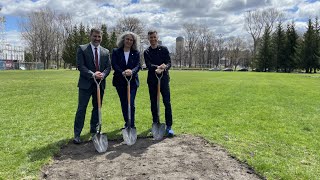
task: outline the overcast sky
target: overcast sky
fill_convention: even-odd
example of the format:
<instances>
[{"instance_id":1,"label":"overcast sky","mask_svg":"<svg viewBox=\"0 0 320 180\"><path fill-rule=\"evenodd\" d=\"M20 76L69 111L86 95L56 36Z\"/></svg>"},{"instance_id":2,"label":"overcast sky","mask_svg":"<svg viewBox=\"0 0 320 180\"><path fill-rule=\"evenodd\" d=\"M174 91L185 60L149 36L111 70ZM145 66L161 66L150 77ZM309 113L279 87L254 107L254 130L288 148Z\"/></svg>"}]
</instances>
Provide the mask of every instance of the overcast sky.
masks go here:
<instances>
[{"instance_id":1,"label":"overcast sky","mask_svg":"<svg viewBox=\"0 0 320 180\"><path fill-rule=\"evenodd\" d=\"M27 13L42 8L49 7L54 10L60 12L66 12L71 14L76 22L82 22L86 24L98 19L104 23L109 27L113 27L119 18L128 17L137 17L149 28L156 28L159 32L160 38L163 42L163 44L173 48L176 37L184 35L182 24L188 22L193 22L201 24L206 24L215 35L220 34L226 37L231 36L239 36L247 39L249 34L244 28L244 15L246 11L251 10L273 7L284 13L287 22L295 21L297 30L304 32L306 27L306 20L320 16L320 0L191 0L193 1L185 0L0 0L0 5L2 8L0 15L5 16L6 20L5 30L7 42L19 46L22 42L20 36L19 28L17 24L17 19Z\"/></svg>"}]
</instances>

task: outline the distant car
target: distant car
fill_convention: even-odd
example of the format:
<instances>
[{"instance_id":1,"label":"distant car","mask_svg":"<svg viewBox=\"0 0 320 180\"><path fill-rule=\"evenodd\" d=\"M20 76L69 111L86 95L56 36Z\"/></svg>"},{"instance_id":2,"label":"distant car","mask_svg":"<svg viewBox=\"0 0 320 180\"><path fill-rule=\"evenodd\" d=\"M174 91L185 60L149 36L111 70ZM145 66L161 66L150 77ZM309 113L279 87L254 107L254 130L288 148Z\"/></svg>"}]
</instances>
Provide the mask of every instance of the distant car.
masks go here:
<instances>
[{"instance_id":1,"label":"distant car","mask_svg":"<svg viewBox=\"0 0 320 180\"><path fill-rule=\"evenodd\" d=\"M227 68L223 69L223 71L233 71L233 69L231 68Z\"/></svg>"},{"instance_id":2,"label":"distant car","mask_svg":"<svg viewBox=\"0 0 320 180\"><path fill-rule=\"evenodd\" d=\"M210 71L220 71L221 69L217 67L212 68L208 69Z\"/></svg>"},{"instance_id":3,"label":"distant car","mask_svg":"<svg viewBox=\"0 0 320 180\"><path fill-rule=\"evenodd\" d=\"M242 68L237 71L248 71L248 69L246 68Z\"/></svg>"}]
</instances>

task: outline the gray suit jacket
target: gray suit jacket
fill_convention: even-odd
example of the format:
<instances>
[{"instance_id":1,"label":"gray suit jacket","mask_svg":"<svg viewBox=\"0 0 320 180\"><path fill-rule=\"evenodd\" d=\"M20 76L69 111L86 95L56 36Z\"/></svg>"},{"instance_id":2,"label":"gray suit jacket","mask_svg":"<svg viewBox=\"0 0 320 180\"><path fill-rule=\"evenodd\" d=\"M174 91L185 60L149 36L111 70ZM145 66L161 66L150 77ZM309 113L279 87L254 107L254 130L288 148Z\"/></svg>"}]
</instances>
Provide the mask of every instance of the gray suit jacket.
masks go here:
<instances>
[{"instance_id":1,"label":"gray suit jacket","mask_svg":"<svg viewBox=\"0 0 320 180\"><path fill-rule=\"evenodd\" d=\"M94 80L93 80L92 76L96 70L94 62L94 57L90 43L84 45L80 45L77 51L77 65L79 72L80 70L80 75L78 83L78 87L82 89L89 89L92 84L94 84ZM104 73L104 77L102 82L101 83L101 87L104 91L105 85L105 79L109 74L111 70L110 56L108 50L100 46L100 63L99 68L102 73Z\"/></svg>"}]
</instances>

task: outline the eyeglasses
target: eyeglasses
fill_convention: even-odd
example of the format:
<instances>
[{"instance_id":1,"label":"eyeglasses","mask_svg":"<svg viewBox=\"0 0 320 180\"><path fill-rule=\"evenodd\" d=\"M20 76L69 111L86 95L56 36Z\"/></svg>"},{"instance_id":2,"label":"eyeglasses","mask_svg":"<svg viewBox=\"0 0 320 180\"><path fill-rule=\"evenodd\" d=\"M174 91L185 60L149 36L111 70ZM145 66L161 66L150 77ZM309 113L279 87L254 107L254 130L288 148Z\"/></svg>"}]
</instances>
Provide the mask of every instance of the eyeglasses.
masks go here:
<instances>
[{"instance_id":1,"label":"eyeglasses","mask_svg":"<svg viewBox=\"0 0 320 180\"><path fill-rule=\"evenodd\" d=\"M135 40L129 38L125 38L125 40L130 41L134 42L133 41Z\"/></svg>"}]
</instances>

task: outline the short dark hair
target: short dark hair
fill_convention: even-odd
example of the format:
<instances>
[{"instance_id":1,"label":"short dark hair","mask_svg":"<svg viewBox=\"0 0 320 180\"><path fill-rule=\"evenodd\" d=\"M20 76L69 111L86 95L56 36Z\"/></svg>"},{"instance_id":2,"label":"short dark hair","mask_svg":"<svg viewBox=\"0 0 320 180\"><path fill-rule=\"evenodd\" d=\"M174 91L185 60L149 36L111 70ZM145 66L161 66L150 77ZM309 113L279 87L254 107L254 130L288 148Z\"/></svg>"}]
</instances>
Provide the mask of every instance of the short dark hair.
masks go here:
<instances>
[{"instance_id":1,"label":"short dark hair","mask_svg":"<svg viewBox=\"0 0 320 180\"><path fill-rule=\"evenodd\" d=\"M151 30L149 31L148 32L148 36L152 34L157 34L157 31L155 30Z\"/></svg>"},{"instance_id":2,"label":"short dark hair","mask_svg":"<svg viewBox=\"0 0 320 180\"><path fill-rule=\"evenodd\" d=\"M94 32L98 33L102 35L104 33L100 30L102 29L96 28L92 28L90 32L90 37L93 33Z\"/></svg>"}]
</instances>

